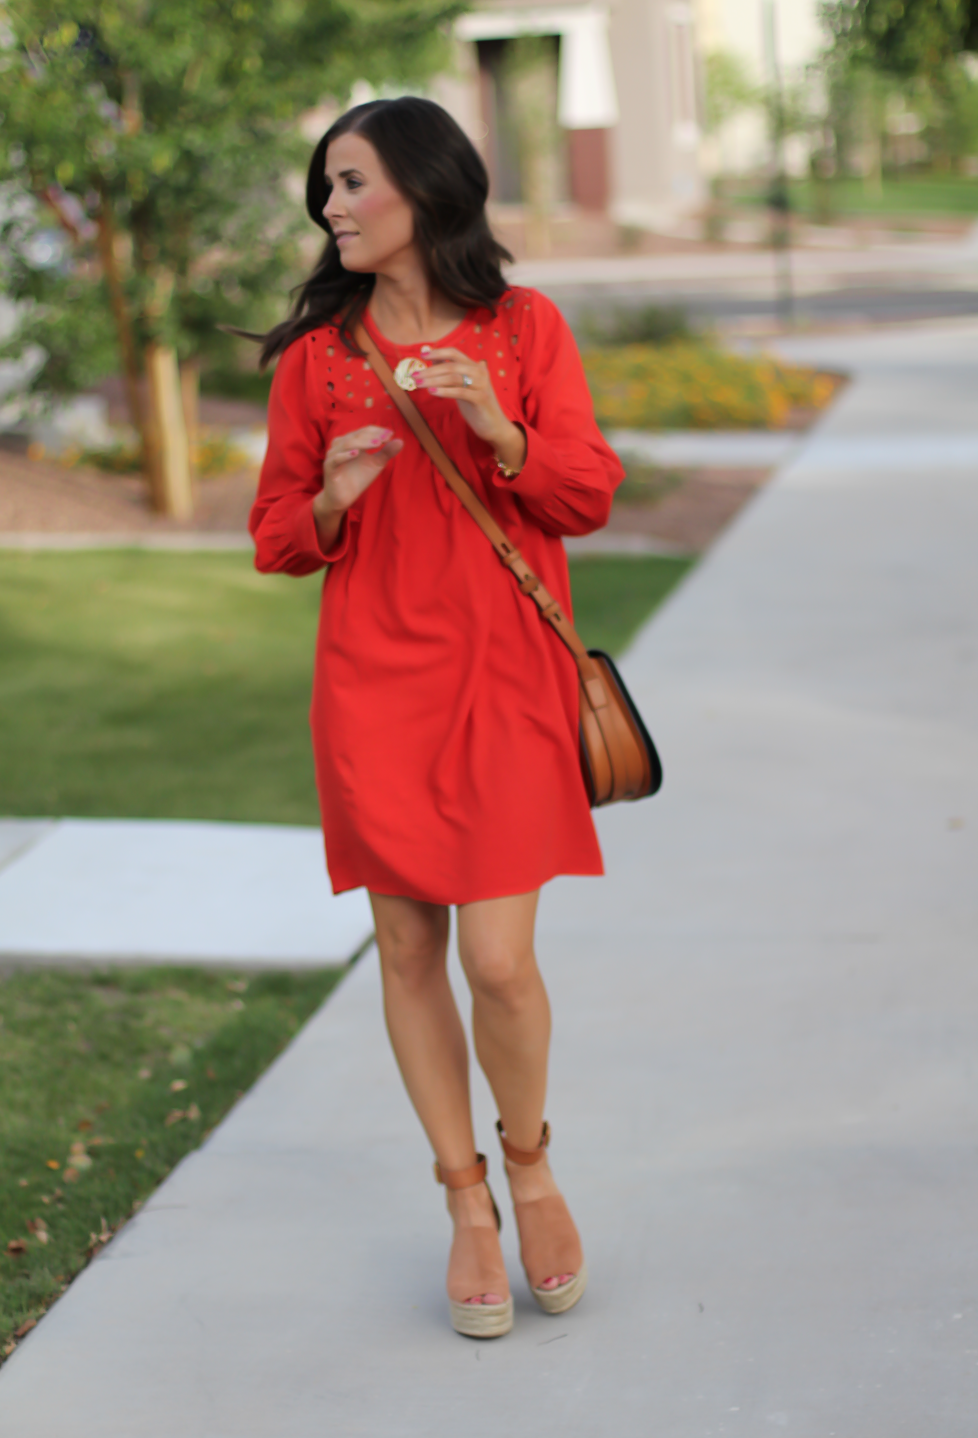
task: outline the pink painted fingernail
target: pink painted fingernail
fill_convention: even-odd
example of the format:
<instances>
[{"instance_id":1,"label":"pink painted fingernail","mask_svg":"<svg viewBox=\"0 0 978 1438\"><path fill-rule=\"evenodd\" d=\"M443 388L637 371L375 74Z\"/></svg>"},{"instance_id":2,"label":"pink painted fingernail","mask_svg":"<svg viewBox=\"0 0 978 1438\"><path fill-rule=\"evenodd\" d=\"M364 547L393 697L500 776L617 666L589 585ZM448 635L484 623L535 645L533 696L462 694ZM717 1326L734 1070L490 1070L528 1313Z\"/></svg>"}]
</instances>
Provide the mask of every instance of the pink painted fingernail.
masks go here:
<instances>
[{"instance_id":1,"label":"pink painted fingernail","mask_svg":"<svg viewBox=\"0 0 978 1438\"><path fill-rule=\"evenodd\" d=\"M359 454L359 450L355 449L349 452L350 458L355 457Z\"/></svg>"}]
</instances>

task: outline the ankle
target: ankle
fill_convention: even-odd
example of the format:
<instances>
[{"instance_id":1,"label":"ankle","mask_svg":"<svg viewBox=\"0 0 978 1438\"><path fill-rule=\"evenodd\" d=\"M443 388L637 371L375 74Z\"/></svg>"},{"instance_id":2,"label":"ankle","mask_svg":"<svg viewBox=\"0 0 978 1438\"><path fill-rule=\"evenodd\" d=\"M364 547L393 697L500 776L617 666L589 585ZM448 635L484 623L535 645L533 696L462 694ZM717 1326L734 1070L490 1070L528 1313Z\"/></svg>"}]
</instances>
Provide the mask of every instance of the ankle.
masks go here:
<instances>
[{"instance_id":1,"label":"ankle","mask_svg":"<svg viewBox=\"0 0 978 1438\"><path fill-rule=\"evenodd\" d=\"M460 1226L488 1226L495 1229L496 1225L492 1202L486 1182L482 1182L473 1186L457 1190L449 1190L446 1195L449 1212L456 1224Z\"/></svg>"},{"instance_id":2,"label":"ankle","mask_svg":"<svg viewBox=\"0 0 978 1438\"><path fill-rule=\"evenodd\" d=\"M505 1158L505 1166L512 1196L515 1202L531 1202L538 1198L550 1195L557 1191L555 1182L545 1154L534 1165L522 1165Z\"/></svg>"}]
</instances>

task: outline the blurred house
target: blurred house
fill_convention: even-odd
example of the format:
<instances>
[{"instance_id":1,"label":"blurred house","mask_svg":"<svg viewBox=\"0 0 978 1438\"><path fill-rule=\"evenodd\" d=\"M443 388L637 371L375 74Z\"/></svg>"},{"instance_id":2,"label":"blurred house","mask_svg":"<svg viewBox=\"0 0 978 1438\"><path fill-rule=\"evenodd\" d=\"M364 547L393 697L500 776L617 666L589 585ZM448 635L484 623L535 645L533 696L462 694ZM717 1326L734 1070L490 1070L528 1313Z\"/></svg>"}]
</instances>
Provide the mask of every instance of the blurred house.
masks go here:
<instances>
[{"instance_id":1,"label":"blurred house","mask_svg":"<svg viewBox=\"0 0 978 1438\"><path fill-rule=\"evenodd\" d=\"M698 156L700 132L693 6L685 0L613 0L607 5L476 0L476 7L455 23L457 59L454 73L441 77L433 93L456 117L485 157L491 179L491 198L496 206L565 207L604 216L622 226L651 229L667 226L700 203L703 192Z\"/></svg>"},{"instance_id":2,"label":"blurred house","mask_svg":"<svg viewBox=\"0 0 978 1438\"><path fill-rule=\"evenodd\" d=\"M828 41L819 17L822 0L696 0L697 39L701 55L726 55L736 62L746 82L760 90L773 84L775 62L786 94L797 95ZM707 173L745 173L761 171L770 163L770 127L758 94L758 103L746 107L725 125L721 133L711 136L701 157ZM785 159L790 173L806 174L812 136L797 132L788 136Z\"/></svg>"}]
</instances>

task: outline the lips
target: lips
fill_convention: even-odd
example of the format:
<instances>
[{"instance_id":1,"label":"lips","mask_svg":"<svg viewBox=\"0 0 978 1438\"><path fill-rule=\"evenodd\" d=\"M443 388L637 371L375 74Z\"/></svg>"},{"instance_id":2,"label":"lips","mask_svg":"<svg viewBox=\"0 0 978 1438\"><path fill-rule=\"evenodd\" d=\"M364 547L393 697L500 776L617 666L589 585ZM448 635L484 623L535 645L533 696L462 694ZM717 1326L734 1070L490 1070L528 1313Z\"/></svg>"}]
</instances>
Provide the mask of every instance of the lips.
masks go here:
<instances>
[{"instance_id":1,"label":"lips","mask_svg":"<svg viewBox=\"0 0 978 1438\"><path fill-rule=\"evenodd\" d=\"M338 245L340 243L344 240L348 240L357 237L357 232L338 232L334 231L334 239Z\"/></svg>"}]
</instances>

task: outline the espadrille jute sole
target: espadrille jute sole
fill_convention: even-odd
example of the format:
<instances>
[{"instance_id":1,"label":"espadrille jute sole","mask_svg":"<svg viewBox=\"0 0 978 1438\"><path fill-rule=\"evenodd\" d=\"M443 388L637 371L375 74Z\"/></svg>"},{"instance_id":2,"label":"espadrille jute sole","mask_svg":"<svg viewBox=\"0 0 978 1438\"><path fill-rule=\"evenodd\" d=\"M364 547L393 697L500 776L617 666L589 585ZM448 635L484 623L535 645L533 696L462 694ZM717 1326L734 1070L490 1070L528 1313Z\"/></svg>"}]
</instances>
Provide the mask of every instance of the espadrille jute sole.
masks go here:
<instances>
[{"instance_id":1,"label":"espadrille jute sole","mask_svg":"<svg viewBox=\"0 0 978 1438\"><path fill-rule=\"evenodd\" d=\"M544 1311L550 1314L559 1314L565 1312L577 1303L582 1296L587 1286L587 1264L582 1262L581 1270L567 1283L553 1290L531 1289L533 1297Z\"/></svg>"},{"instance_id":2,"label":"espadrille jute sole","mask_svg":"<svg viewBox=\"0 0 978 1438\"><path fill-rule=\"evenodd\" d=\"M455 1331L462 1335L477 1338L492 1338L506 1335L513 1328L514 1314L513 1298L509 1297L504 1304L491 1305L481 1304L467 1304L449 1301L451 1322Z\"/></svg>"}]
</instances>

